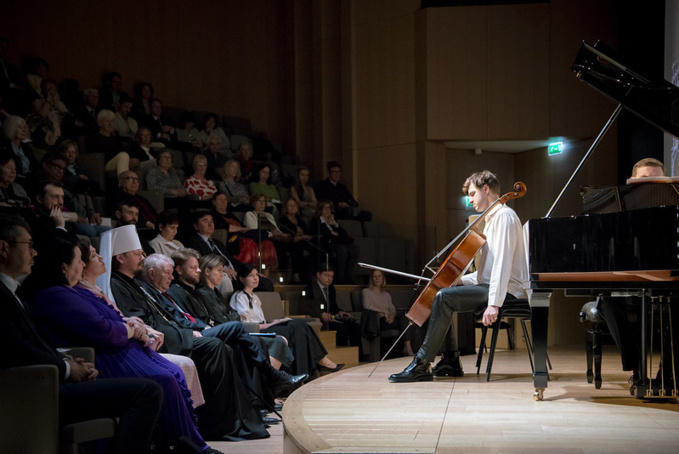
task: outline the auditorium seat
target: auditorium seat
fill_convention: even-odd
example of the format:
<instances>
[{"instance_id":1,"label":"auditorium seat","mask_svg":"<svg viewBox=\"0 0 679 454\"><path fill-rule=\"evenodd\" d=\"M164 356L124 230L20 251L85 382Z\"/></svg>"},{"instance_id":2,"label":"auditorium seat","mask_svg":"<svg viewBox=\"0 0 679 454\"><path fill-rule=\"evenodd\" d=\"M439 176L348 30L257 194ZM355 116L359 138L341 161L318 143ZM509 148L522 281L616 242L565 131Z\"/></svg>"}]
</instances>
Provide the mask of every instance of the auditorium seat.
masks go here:
<instances>
[{"instance_id":1,"label":"auditorium seat","mask_svg":"<svg viewBox=\"0 0 679 454\"><path fill-rule=\"evenodd\" d=\"M57 367L53 365L34 365L0 370L0 388L4 390L0 396L0 453L47 454L59 452L77 454L79 450L79 444L95 440L113 437L116 429L116 420L109 418L94 419L59 427L59 380ZM76 356L81 357L91 363L94 358L94 350L90 348L69 350Z\"/></svg>"}]
</instances>

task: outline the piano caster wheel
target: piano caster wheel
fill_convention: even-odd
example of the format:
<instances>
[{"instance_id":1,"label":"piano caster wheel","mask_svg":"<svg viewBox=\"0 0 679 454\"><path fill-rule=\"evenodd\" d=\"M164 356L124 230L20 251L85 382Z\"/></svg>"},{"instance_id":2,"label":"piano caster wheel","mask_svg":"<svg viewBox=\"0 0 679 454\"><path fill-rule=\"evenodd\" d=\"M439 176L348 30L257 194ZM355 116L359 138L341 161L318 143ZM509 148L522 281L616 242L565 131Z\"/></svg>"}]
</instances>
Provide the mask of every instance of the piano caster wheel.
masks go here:
<instances>
[{"instance_id":1,"label":"piano caster wheel","mask_svg":"<svg viewBox=\"0 0 679 454\"><path fill-rule=\"evenodd\" d=\"M542 401L544 396L544 388L536 388L536 389L533 395L535 401Z\"/></svg>"}]
</instances>

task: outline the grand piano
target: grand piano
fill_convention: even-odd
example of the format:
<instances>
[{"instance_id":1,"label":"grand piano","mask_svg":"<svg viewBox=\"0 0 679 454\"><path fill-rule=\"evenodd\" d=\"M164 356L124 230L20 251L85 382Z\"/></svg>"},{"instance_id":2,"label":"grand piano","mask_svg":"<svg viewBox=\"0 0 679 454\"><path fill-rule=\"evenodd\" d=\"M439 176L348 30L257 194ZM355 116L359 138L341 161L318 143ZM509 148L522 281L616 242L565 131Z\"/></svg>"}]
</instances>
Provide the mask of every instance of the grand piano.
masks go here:
<instances>
[{"instance_id":1,"label":"grand piano","mask_svg":"<svg viewBox=\"0 0 679 454\"><path fill-rule=\"evenodd\" d=\"M646 307L649 302L679 296L679 185L672 183L638 184L607 188L589 195L590 199L585 201L585 214L567 217L550 217L551 213L573 179L574 174L564 188L545 218L529 220L528 247L532 295L531 299L535 370L534 374L535 400L542 400L549 381L546 363L548 320L550 302L554 291L614 295L619 294L638 295L642 302L641 338L642 366L646 370ZM622 109L626 109L673 136L679 138L679 88L663 80L653 80L632 69L605 44L598 42L593 46L583 42L572 69L581 80L619 103L613 114L575 171L580 169ZM652 387L646 382L637 388L636 395L641 398L653 397Z\"/></svg>"}]
</instances>

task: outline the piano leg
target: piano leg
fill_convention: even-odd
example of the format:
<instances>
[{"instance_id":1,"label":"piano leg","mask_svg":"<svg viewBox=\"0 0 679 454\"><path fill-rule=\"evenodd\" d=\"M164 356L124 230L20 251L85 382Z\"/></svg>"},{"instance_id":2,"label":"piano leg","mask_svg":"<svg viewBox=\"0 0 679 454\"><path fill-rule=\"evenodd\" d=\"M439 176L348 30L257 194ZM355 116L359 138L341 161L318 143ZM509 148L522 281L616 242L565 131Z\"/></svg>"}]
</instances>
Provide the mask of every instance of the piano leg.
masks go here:
<instances>
[{"instance_id":1,"label":"piano leg","mask_svg":"<svg viewBox=\"0 0 679 454\"><path fill-rule=\"evenodd\" d=\"M532 312L532 316L531 320L534 351L533 350L535 370L533 375L535 391L534 398L537 402L543 400L543 394L548 384L549 377L547 369L547 344L548 320L551 292L541 292L534 290L530 301Z\"/></svg>"}]
</instances>

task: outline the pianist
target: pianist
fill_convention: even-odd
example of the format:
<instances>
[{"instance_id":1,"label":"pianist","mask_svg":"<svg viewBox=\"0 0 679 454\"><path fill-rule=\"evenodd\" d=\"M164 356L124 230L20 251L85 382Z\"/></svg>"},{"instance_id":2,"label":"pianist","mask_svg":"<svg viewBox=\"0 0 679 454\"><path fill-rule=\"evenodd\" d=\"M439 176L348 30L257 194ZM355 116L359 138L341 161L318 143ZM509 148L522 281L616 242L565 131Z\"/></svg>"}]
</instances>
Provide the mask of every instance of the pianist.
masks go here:
<instances>
[{"instance_id":1,"label":"pianist","mask_svg":"<svg viewBox=\"0 0 679 454\"><path fill-rule=\"evenodd\" d=\"M476 272L463 276L462 285L440 289L433 300L431 314L424 343L411 363L402 372L390 375L389 380L395 382L432 381L434 375L458 377L464 376L452 321L453 313L477 311L484 308L483 323L487 326L493 324L497 319L500 307L506 299L526 298L525 290L528 286L528 271L521 223L515 211L505 205L498 204L486 215L484 233L487 239L476 259ZM462 188L464 193L470 197L476 212L483 212L500 197L500 184L495 175L486 170L474 174L467 178ZM443 345L443 356L432 371L430 365Z\"/></svg>"},{"instance_id":2,"label":"pianist","mask_svg":"<svg viewBox=\"0 0 679 454\"><path fill-rule=\"evenodd\" d=\"M630 179L636 179L640 178L651 177L664 176L665 171L663 163L656 159L652 158L646 158L637 162L634 166L632 171L632 175Z\"/></svg>"},{"instance_id":3,"label":"pianist","mask_svg":"<svg viewBox=\"0 0 679 454\"><path fill-rule=\"evenodd\" d=\"M641 358L639 325L640 321L640 308L638 298L616 297L601 297L599 301L599 308L604 317L610 333L614 340L620 353L623 371L632 371L629 383L633 387L639 384L643 378L640 374ZM664 164L658 160L653 158L644 158L634 165L630 179L664 176ZM666 363L671 365L671 357L665 357Z\"/></svg>"}]
</instances>

